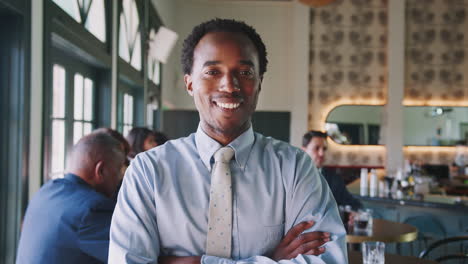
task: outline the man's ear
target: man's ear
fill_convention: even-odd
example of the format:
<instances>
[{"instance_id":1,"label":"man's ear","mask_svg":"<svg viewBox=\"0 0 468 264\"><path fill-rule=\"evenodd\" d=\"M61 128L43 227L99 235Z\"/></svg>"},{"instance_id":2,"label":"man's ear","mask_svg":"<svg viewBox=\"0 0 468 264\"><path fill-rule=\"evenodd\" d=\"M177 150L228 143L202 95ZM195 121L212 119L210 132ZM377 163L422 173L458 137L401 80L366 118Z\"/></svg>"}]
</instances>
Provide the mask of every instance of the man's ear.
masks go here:
<instances>
[{"instance_id":1,"label":"man's ear","mask_svg":"<svg viewBox=\"0 0 468 264\"><path fill-rule=\"evenodd\" d=\"M193 94L192 79L191 75L187 74L184 75L184 80L187 92L192 96L193 96Z\"/></svg>"},{"instance_id":2,"label":"man's ear","mask_svg":"<svg viewBox=\"0 0 468 264\"><path fill-rule=\"evenodd\" d=\"M103 172L104 168L104 164L102 160L100 162L99 160L95 167L94 175L94 179L96 183L100 183L99 184L104 182L104 174Z\"/></svg>"}]
</instances>

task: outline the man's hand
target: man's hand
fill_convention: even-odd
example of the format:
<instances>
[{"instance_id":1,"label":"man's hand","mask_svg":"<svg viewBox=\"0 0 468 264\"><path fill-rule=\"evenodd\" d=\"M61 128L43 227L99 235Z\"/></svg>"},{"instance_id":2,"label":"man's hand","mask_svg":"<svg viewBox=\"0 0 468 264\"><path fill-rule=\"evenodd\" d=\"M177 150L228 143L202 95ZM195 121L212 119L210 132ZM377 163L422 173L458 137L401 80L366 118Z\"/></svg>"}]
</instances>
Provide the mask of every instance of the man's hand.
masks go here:
<instances>
[{"instance_id":1,"label":"man's hand","mask_svg":"<svg viewBox=\"0 0 468 264\"><path fill-rule=\"evenodd\" d=\"M314 225L314 221L309 221L307 222L302 222L290 229L280 243L275 249L271 257L273 260L278 261L285 259L291 259L296 257L300 254L307 255L319 255L325 252L325 248L321 246L330 240L330 233L326 232L322 232L318 231L301 234L303 232L308 229Z\"/></svg>"},{"instance_id":2,"label":"man's hand","mask_svg":"<svg viewBox=\"0 0 468 264\"><path fill-rule=\"evenodd\" d=\"M158 258L158 263L161 264L198 264L201 262L201 258L200 256L186 257L166 256L163 256Z\"/></svg>"}]
</instances>

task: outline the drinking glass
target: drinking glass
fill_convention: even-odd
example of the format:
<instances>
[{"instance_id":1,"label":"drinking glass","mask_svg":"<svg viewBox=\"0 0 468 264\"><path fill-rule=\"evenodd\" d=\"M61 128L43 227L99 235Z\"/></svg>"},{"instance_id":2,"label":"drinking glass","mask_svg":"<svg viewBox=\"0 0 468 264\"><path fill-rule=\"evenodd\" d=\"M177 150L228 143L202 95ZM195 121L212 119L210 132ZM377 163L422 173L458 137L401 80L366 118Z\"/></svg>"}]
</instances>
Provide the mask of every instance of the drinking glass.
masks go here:
<instances>
[{"instance_id":1,"label":"drinking glass","mask_svg":"<svg viewBox=\"0 0 468 264\"><path fill-rule=\"evenodd\" d=\"M372 232L372 217L371 212L367 211L364 211L360 210L355 214L354 219L354 233L359 234L368 234Z\"/></svg>"},{"instance_id":2,"label":"drinking glass","mask_svg":"<svg viewBox=\"0 0 468 264\"><path fill-rule=\"evenodd\" d=\"M384 264L385 262L385 243L383 242L364 242L361 244L362 248L363 264Z\"/></svg>"}]
</instances>

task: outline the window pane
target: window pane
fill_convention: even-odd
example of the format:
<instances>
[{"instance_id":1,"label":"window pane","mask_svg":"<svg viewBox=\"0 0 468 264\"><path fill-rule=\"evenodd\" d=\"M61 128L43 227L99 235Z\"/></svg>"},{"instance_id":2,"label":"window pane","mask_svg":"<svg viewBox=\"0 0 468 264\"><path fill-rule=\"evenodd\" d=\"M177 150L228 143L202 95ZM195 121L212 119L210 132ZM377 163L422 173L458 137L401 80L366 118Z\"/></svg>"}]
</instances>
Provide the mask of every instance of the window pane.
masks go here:
<instances>
[{"instance_id":1,"label":"window pane","mask_svg":"<svg viewBox=\"0 0 468 264\"><path fill-rule=\"evenodd\" d=\"M134 47L133 54L132 52L131 64L135 69L140 70L141 70L141 43L140 34L138 31L137 35L136 39L135 37Z\"/></svg>"},{"instance_id":2,"label":"window pane","mask_svg":"<svg viewBox=\"0 0 468 264\"><path fill-rule=\"evenodd\" d=\"M128 101L128 96L125 92L123 98L123 110L122 108L123 116L122 114L123 118L123 124L127 123L127 119L128 113L127 115Z\"/></svg>"},{"instance_id":3,"label":"window pane","mask_svg":"<svg viewBox=\"0 0 468 264\"><path fill-rule=\"evenodd\" d=\"M133 40L135 38L136 34L138 31L139 22L139 18L136 3L134 0L124 0L123 3L123 10L125 14L127 21L127 26L128 24L127 30L129 31L131 38L129 38L129 40Z\"/></svg>"},{"instance_id":4,"label":"window pane","mask_svg":"<svg viewBox=\"0 0 468 264\"><path fill-rule=\"evenodd\" d=\"M93 119L93 81L87 78L85 79L84 88L84 120L88 121L92 121Z\"/></svg>"},{"instance_id":5,"label":"window pane","mask_svg":"<svg viewBox=\"0 0 468 264\"><path fill-rule=\"evenodd\" d=\"M122 5L122 12L120 15L119 54L122 58L128 62L135 68L138 70L141 70L141 36L139 30L139 24L140 24L136 2L133 0L123 0Z\"/></svg>"},{"instance_id":6,"label":"window pane","mask_svg":"<svg viewBox=\"0 0 468 264\"><path fill-rule=\"evenodd\" d=\"M83 76L79 74L75 74L74 83L74 119L77 120L82 120L83 118Z\"/></svg>"},{"instance_id":7,"label":"window pane","mask_svg":"<svg viewBox=\"0 0 468 264\"><path fill-rule=\"evenodd\" d=\"M52 120L52 132L51 161L51 173L61 173L64 171L65 153L65 124L63 120Z\"/></svg>"},{"instance_id":8,"label":"window pane","mask_svg":"<svg viewBox=\"0 0 468 264\"><path fill-rule=\"evenodd\" d=\"M83 136L90 134L92 131L92 124L90 123L83 123Z\"/></svg>"},{"instance_id":9,"label":"window pane","mask_svg":"<svg viewBox=\"0 0 468 264\"><path fill-rule=\"evenodd\" d=\"M125 125L124 125L123 129L123 133L124 137L126 137L131 129L132 127L133 126Z\"/></svg>"},{"instance_id":10,"label":"window pane","mask_svg":"<svg viewBox=\"0 0 468 264\"><path fill-rule=\"evenodd\" d=\"M104 0L93 0L90 8L85 26L88 30L100 40L103 42L106 42L106 38L105 9Z\"/></svg>"},{"instance_id":11,"label":"window pane","mask_svg":"<svg viewBox=\"0 0 468 264\"><path fill-rule=\"evenodd\" d=\"M53 1L78 22L81 22L81 20L79 12L79 8L77 2L78 1L66 0L53 0Z\"/></svg>"},{"instance_id":12,"label":"window pane","mask_svg":"<svg viewBox=\"0 0 468 264\"><path fill-rule=\"evenodd\" d=\"M76 144L83 135L83 126L82 122L77 121L79 122L74 122L73 135L73 144Z\"/></svg>"},{"instance_id":13,"label":"window pane","mask_svg":"<svg viewBox=\"0 0 468 264\"><path fill-rule=\"evenodd\" d=\"M53 67L53 96L52 113L52 117L64 118L65 114L65 70L62 66L55 64Z\"/></svg>"},{"instance_id":14,"label":"window pane","mask_svg":"<svg viewBox=\"0 0 468 264\"><path fill-rule=\"evenodd\" d=\"M148 72L148 78L151 80L153 80L153 70L154 60L150 57L148 57L148 68L147 66Z\"/></svg>"},{"instance_id":15,"label":"window pane","mask_svg":"<svg viewBox=\"0 0 468 264\"><path fill-rule=\"evenodd\" d=\"M130 62L129 47L127 36L126 21L122 12L120 16L119 36L119 56L123 59L128 62Z\"/></svg>"},{"instance_id":16,"label":"window pane","mask_svg":"<svg viewBox=\"0 0 468 264\"><path fill-rule=\"evenodd\" d=\"M160 63L156 61L155 60L154 70L153 79L152 79L155 84L158 85L160 84Z\"/></svg>"},{"instance_id":17,"label":"window pane","mask_svg":"<svg viewBox=\"0 0 468 264\"><path fill-rule=\"evenodd\" d=\"M51 173L49 178L52 180L55 179L62 178L64 177L64 173L62 172L58 173Z\"/></svg>"},{"instance_id":18,"label":"window pane","mask_svg":"<svg viewBox=\"0 0 468 264\"><path fill-rule=\"evenodd\" d=\"M128 111L129 113L128 124L133 124L133 96L129 96L129 102Z\"/></svg>"}]
</instances>

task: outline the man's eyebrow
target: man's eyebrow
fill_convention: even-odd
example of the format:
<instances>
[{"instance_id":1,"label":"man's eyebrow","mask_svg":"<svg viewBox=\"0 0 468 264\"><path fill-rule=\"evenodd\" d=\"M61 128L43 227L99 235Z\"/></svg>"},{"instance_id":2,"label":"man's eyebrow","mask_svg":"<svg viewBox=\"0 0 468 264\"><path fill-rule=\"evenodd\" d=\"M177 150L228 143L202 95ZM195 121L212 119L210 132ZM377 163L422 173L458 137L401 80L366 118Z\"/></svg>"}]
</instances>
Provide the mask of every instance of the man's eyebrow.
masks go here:
<instances>
[{"instance_id":1,"label":"man's eyebrow","mask_svg":"<svg viewBox=\"0 0 468 264\"><path fill-rule=\"evenodd\" d=\"M203 65L203 67L211 66L212 65L216 65L221 63L221 61L217 60L213 61L206 61ZM239 63L244 65L248 65L253 67L254 65L254 63L250 60L240 60Z\"/></svg>"},{"instance_id":2,"label":"man's eyebrow","mask_svg":"<svg viewBox=\"0 0 468 264\"><path fill-rule=\"evenodd\" d=\"M240 60L240 63L246 65L252 66L253 68L254 64L251 60Z\"/></svg>"},{"instance_id":3,"label":"man's eyebrow","mask_svg":"<svg viewBox=\"0 0 468 264\"><path fill-rule=\"evenodd\" d=\"M203 65L203 67L205 67L218 64L221 62L219 61L206 61Z\"/></svg>"}]
</instances>

